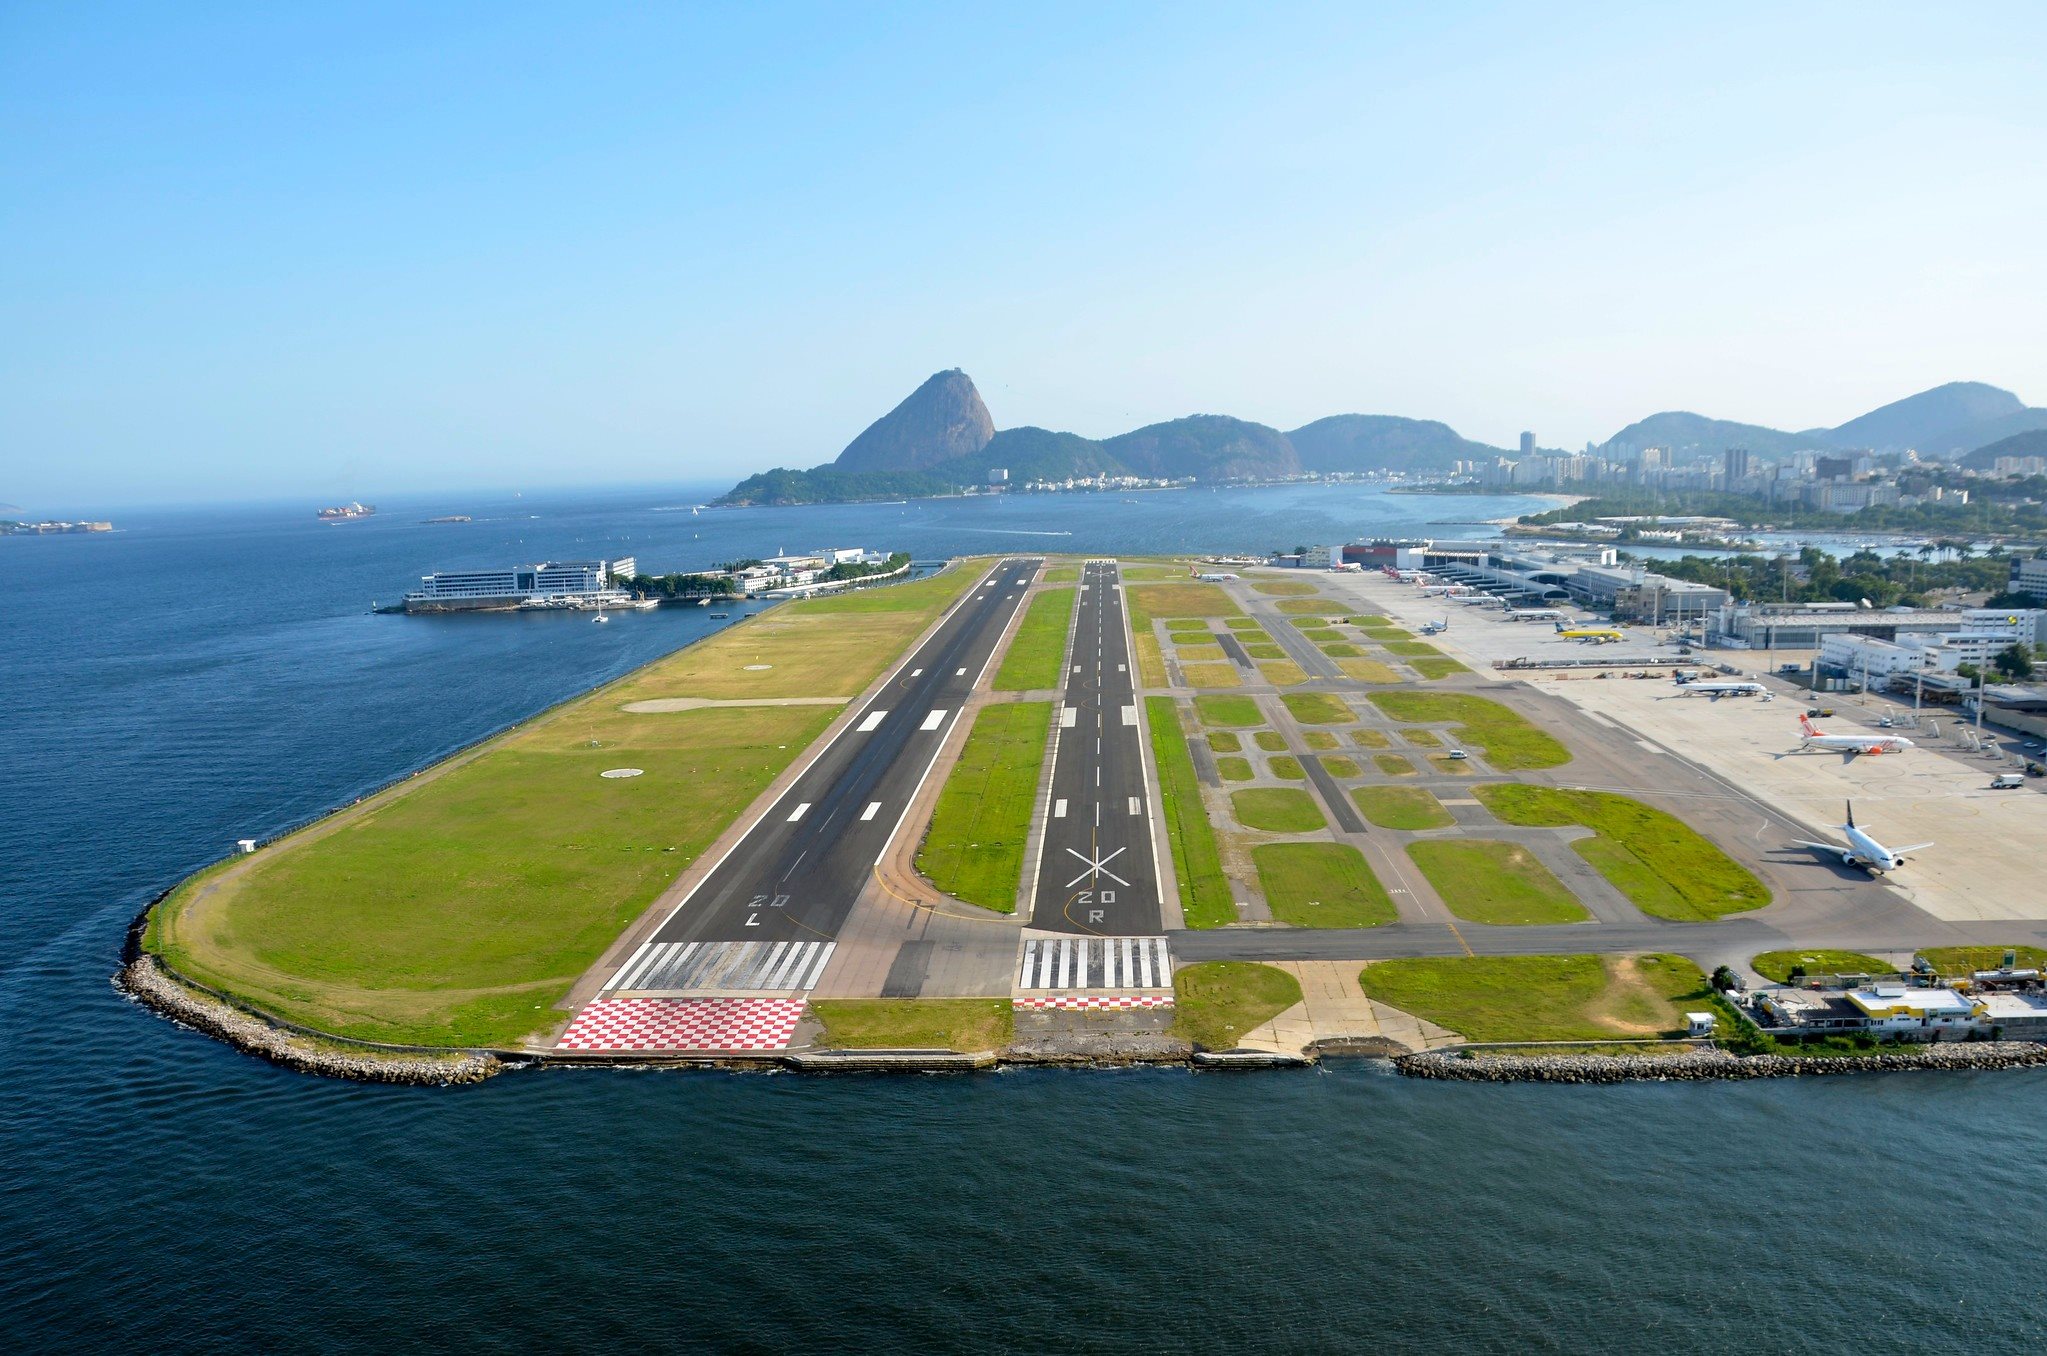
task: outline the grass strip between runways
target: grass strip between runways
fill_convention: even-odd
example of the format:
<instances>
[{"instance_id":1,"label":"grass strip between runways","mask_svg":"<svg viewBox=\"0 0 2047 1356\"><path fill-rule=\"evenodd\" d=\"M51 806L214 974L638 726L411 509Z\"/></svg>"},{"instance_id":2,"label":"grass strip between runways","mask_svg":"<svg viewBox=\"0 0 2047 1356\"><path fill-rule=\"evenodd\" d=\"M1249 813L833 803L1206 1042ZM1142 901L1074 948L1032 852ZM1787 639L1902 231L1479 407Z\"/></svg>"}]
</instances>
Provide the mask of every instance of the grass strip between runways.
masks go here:
<instances>
[{"instance_id":1,"label":"grass strip between runways","mask_svg":"<svg viewBox=\"0 0 2047 1356\"><path fill-rule=\"evenodd\" d=\"M1033 597L991 686L998 691L1023 691L1057 689L1061 686L1061 665L1071 621L1077 589L1070 587L1045 590Z\"/></svg>"},{"instance_id":2,"label":"grass strip between runways","mask_svg":"<svg viewBox=\"0 0 2047 1356\"><path fill-rule=\"evenodd\" d=\"M1346 843L1277 843L1254 847L1252 854L1262 890L1275 920L1301 927L1352 928L1376 926L1396 921L1397 909L1359 851Z\"/></svg>"},{"instance_id":3,"label":"grass strip between runways","mask_svg":"<svg viewBox=\"0 0 2047 1356\"><path fill-rule=\"evenodd\" d=\"M1766 906L1772 897L1762 882L1707 839L1675 817L1632 798L1609 792L1565 790L1524 784L1504 783L1473 788L1473 794L1500 820L1522 826L1582 825L1595 830L1595 836L1575 841L1571 846L1646 914L1676 921L1708 921Z\"/></svg>"},{"instance_id":4,"label":"grass strip between runways","mask_svg":"<svg viewBox=\"0 0 2047 1356\"><path fill-rule=\"evenodd\" d=\"M1235 921L1234 903L1205 807L1184 733L1178 704L1170 698L1146 698L1146 718L1159 780L1159 793L1185 921L1188 927L1218 927Z\"/></svg>"},{"instance_id":5,"label":"grass strip between runways","mask_svg":"<svg viewBox=\"0 0 2047 1356\"><path fill-rule=\"evenodd\" d=\"M930 882L961 900L1004 913L1014 913L1022 872L1025 846L1054 707L1045 701L985 705L976 717L958 761L948 777L917 860L917 868Z\"/></svg>"},{"instance_id":6,"label":"grass strip between runways","mask_svg":"<svg viewBox=\"0 0 2047 1356\"><path fill-rule=\"evenodd\" d=\"M1409 722L1455 722L1460 726L1459 743L1483 747L1489 765L1504 771L1553 767L1570 761L1570 753L1561 743L1503 704L1484 698L1460 693L1398 691L1368 693L1369 699L1394 718Z\"/></svg>"},{"instance_id":7,"label":"grass strip between runways","mask_svg":"<svg viewBox=\"0 0 2047 1356\"><path fill-rule=\"evenodd\" d=\"M1533 925L1580 922L1590 916L1572 893L1523 845L1503 841L1460 838L1409 842L1407 852L1455 916L1467 921L1498 925Z\"/></svg>"}]
</instances>

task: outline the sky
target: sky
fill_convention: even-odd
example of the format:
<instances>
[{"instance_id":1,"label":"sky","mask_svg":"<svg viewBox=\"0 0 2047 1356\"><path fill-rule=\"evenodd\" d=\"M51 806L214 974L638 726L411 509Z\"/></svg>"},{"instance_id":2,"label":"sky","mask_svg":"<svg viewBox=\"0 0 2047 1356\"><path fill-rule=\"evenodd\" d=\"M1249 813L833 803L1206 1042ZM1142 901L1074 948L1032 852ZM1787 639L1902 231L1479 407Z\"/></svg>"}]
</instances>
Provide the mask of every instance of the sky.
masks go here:
<instances>
[{"instance_id":1,"label":"sky","mask_svg":"<svg viewBox=\"0 0 2047 1356\"><path fill-rule=\"evenodd\" d=\"M1101 437L1188 413L1226 413L1287 428L1342 411L1437 418L1484 442L1574 446L1666 408L1791 428L1825 425L1946 380L1984 380L2047 404L2047 5L1831 6L1001 4L9 4L0 7L0 504L73 507L304 495L321 501L421 491L716 480L825 460L934 371L958 365L973 375L1001 428L1032 423Z\"/></svg>"}]
</instances>

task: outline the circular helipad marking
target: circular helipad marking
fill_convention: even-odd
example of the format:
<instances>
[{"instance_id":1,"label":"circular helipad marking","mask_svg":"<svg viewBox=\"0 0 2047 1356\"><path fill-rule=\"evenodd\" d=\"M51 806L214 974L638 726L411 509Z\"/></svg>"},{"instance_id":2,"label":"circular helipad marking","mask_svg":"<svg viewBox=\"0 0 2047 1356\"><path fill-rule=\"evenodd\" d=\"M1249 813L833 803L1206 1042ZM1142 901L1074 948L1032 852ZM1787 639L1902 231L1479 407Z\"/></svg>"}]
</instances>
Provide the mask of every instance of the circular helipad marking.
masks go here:
<instances>
[{"instance_id":1,"label":"circular helipad marking","mask_svg":"<svg viewBox=\"0 0 2047 1356\"><path fill-rule=\"evenodd\" d=\"M601 772L601 777L609 779L622 779L636 777L643 775L643 770L638 768L617 768Z\"/></svg>"},{"instance_id":2,"label":"circular helipad marking","mask_svg":"<svg viewBox=\"0 0 2047 1356\"><path fill-rule=\"evenodd\" d=\"M745 671L763 671L771 669L773 666L769 664L752 664L743 666Z\"/></svg>"}]
</instances>

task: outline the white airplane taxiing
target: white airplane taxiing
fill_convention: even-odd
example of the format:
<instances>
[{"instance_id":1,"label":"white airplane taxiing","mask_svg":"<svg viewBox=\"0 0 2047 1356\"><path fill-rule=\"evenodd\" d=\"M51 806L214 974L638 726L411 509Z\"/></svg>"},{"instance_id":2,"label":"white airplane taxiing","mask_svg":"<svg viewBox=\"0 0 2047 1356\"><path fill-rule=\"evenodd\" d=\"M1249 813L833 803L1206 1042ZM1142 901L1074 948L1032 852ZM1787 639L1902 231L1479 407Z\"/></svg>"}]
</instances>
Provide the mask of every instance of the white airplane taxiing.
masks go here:
<instances>
[{"instance_id":1,"label":"white airplane taxiing","mask_svg":"<svg viewBox=\"0 0 2047 1356\"><path fill-rule=\"evenodd\" d=\"M1861 754L1875 755L1898 752L1915 747L1914 742L1908 738L1892 734L1829 734L1813 726L1809 718L1801 713L1799 720L1802 732L1801 749L1840 752L1852 757Z\"/></svg>"},{"instance_id":2,"label":"white airplane taxiing","mask_svg":"<svg viewBox=\"0 0 2047 1356\"><path fill-rule=\"evenodd\" d=\"M1761 683L1752 681L1704 681L1678 676L1676 682L1683 690L1682 695L1704 695L1716 700L1724 696L1769 696L1767 690Z\"/></svg>"},{"instance_id":3,"label":"white airplane taxiing","mask_svg":"<svg viewBox=\"0 0 2047 1356\"><path fill-rule=\"evenodd\" d=\"M1833 843L1797 841L1797 846L1836 853L1844 865L1860 867L1874 874L1881 874L1905 865L1907 854L1932 846L1931 842L1908 845L1894 849L1886 848L1855 823L1852 810L1852 802L1847 802L1846 824L1838 826L1848 840L1847 846Z\"/></svg>"}]
</instances>

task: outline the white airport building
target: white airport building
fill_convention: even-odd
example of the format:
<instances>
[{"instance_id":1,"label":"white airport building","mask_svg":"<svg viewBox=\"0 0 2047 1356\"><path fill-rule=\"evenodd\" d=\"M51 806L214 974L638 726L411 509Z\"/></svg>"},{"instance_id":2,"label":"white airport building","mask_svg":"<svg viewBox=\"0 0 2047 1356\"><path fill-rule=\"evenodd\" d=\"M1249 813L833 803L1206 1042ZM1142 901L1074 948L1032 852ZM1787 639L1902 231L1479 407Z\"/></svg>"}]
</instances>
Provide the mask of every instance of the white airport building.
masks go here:
<instances>
[{"instance_id":1,"label":"white airport building","mask_svg":"<svg viewBox=\"0 0 2047 1356\"><path fill-rule=\"evenodd\" d=\"M613 560L550 562L501 568L443 571L421 577L420 587L404 596L406 612L497 610L536 606L589 607L624 604L630 598L619 585L635 576L637 564L632 556Z\"/></svg>"}]
</instances>

